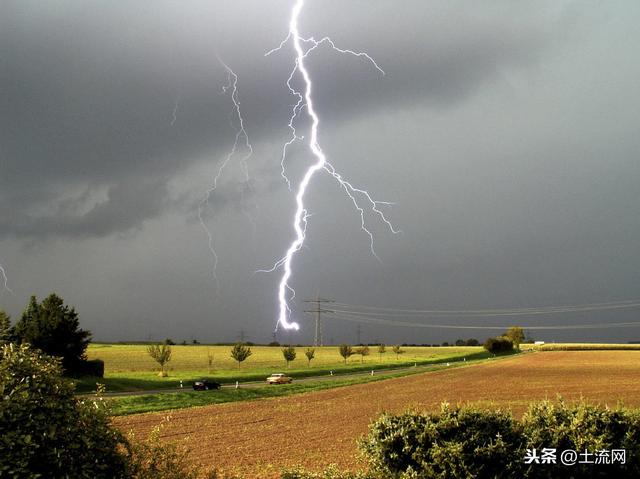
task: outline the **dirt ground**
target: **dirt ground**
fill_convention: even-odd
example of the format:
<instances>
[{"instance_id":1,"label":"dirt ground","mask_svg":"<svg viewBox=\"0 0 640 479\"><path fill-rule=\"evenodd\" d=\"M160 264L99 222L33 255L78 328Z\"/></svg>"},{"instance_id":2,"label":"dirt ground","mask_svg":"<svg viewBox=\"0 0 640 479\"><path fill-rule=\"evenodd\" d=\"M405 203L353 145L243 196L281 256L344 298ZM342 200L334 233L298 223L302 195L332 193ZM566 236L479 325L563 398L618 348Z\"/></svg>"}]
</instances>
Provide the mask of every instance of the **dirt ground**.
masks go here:
<instances>
[{"instance_id":1,"label":"dirt ground","mask_svg":"<svg viewBox=\"0 0 640 479\"><path fill-rule=\"evenodd\" d=\"M463 402L492 407L508 407L517 415L523 413L529 401L556 397L557 393L570 400L583 397L593 402L615 406L620 399L628 407L640 407L640 351L564 351L560 352L531 353L481 364L377 382L287 397L201 407L161 413L150 413L116 418L115 424L126 432L133 430L138 437L144 437L155 425L164 424L160 437L187 446L194 462L207 466L215 466L225 471L242 473L249 477L276 477L282 468L300 465L310 470L321 470L333 462L343 469L361 469L366 466L357 456L357 439L366 433L369 424L383 411L400 412L409 408L436 410L443 400L454 404Z\"/></svg>"}]
</instances>

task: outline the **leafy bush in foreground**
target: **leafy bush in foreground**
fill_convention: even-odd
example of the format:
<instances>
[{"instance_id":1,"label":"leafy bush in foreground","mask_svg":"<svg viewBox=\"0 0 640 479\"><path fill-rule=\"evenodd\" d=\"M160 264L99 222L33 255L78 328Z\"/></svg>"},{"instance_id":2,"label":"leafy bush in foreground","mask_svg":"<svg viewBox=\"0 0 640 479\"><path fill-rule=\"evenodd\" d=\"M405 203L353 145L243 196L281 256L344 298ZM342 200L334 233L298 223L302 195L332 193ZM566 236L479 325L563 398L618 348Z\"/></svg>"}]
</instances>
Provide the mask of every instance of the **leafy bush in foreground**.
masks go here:
<instances>
[{"instance_id":1,"label":"leafy bush in foreground","mask_svg":"<svg viewBox=\"0 0 640 479\"><path fill-rule=\"evenodd\" d=\"M405 479L414 478L506 478L516 477L537 478L588 478L605 477L628 478L640 477L640 412L618 408L614 410L590 405L583 401L573 407L560 400L556 402L546 401L532 404L521 421L515 420L510 413L475 409L467 407L452 409L445 404L439 414L406 413L401 415L384 415L371 425L368 436L360 443L376 477ZM562 465L560 455L562 451L572 450L578 453L608 451L613 449L626 449L626 460L624 464L594 464L595 456L591 456L592 463ZM556 464L533 463L525 464L526 451L535 449L540 453L543 448L556 449Z\"/></svg>"},{"instance_id":2,"label":"leafy bush in foreground","mask_svg":"<svg viewBox=\"0 0 640 479\"><path fill-rule=\"evenodd\" d=\"M111 427L107 411L100 400L78 401L74 396L73 384L62 377L61 360L47 356L27 345L7 344L0 351L0 477L27 478L45 477L50 478L112 478L125 477L127 464L120 452L126 441L119 432Z\"/></svg>"},{"instance_id":3,"label":"leafy bush in foreground","mask_svg":"<svg viewBox=\"0 0 640 479\"><path fill-rule=\"evenodd\" d=\"M483 411L466 408L459 409L443 404L440 414L419 414L410 412L399 415L385 414L371 425L367 438L360 445L374 471L385 477L427 477L450 478L485 477L516 477L521 470L524 442L520 429L510 413L499 411Z\"/></svg>"}]
</instances>

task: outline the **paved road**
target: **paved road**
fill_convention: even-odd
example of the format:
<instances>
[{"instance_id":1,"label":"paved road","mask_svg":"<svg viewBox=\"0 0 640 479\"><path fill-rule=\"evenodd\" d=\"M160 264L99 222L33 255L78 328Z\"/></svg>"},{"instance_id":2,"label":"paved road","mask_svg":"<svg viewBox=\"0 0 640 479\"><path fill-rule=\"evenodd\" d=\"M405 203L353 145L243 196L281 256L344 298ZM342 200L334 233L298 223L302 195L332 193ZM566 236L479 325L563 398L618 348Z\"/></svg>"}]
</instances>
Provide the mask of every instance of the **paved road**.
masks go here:
<instances>
[{"instance_id":1,"label":"paved road","mask_svg":"<svg viewBox=\"0 0 640 479\"><path fill-rule=\"evenodd\" d=\"M376 376L386 376L400 372L415 371L427 371L435 369L445 368L451 365L465 363L468 361L452 361L445 363L441 363L408 367L381 369L370 371L329 375L294 378L295 383L318 381L331 381L375 375ZM136 391L128 391L108 392L103 395L106 397L129 396L140 395L149 395L163 393L175 393L188 391L192 390L192 381L184 381L184 388L170 388ZM262 387L267 384L263 381L251 381L249 382L238 382L238 388L253 388ZM236 388L236 384L223 384L222 388ZM94 393L82 393L81 396L92 396ZM479 360L471 360L467 363L472 364ZM277 388L277 385L272 386Z\"/></svg>"}]
</instances>

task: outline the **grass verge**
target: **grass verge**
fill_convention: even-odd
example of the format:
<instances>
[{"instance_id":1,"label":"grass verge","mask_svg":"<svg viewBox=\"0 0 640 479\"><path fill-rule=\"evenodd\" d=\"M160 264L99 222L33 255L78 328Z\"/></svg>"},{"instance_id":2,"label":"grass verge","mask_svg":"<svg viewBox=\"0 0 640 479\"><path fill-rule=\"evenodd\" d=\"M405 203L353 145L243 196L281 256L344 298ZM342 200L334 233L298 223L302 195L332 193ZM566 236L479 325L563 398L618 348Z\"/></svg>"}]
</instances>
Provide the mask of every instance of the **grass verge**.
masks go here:
<instances>
[{"instance_id":1,"label":"grass verge","mask_svg":"<svg viewBox=\"0 0 640 479\"><path fill-rule=\"evenodd\" d=\"M224 388L220 390L208 391L189 391L173 393L160 393L145 395L125 396L110 398L113 415L124 415L208 405L284 396L371 382L429 372L444 369L448 369L486 362L497 358L484 358L465 362L450 363L450 365L438 364L428 368L423 368L376 376L364 376L326 381L311 381L297 384L243 388ZM514 354L507 354L500 357L512 356Z\"/></svg>"},{"instance_id":2,"label":"grass verge","mask_svg":"<svg viewBox=\"0 0 640 479\"><path fill-rule=\"evenodd\" d=\"M107 391L112 392L138 391L164 389L176 389L180 387L180 381L186 386L191 384L194 380L206 378L215 380L224 384L233 384L237 382L261 381L274 372L284 372L291 377L296 378L328 376L332 370L336 375L354 373L375 370L379 371L406 367L435 365L460 361L464 358L468 361L475 361L490 358L491 354L478 348L473 352L465 352L457 354L437 356L433 358L402 360L392 362L376 363L371 361L362 363L353 363L328 367L316 367L301 369L254 368L247 370L220 370L213 374L208 374L197 371L184 371L172 372L170 377L160 378L156 373L142 372L126 372L112 373L103 378L93 377L85 377L75 380L77 393L85 393L95 391L97 383L104 384Z\"/></svg>"}]
</instances>

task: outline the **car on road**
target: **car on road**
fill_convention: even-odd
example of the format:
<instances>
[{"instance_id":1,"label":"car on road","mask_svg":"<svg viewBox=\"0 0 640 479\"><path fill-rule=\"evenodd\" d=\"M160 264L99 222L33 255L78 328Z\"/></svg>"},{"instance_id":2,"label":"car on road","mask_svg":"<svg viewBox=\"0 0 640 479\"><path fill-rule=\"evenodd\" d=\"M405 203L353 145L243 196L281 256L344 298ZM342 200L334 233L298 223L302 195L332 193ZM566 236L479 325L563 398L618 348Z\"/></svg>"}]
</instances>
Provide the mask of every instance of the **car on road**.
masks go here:
<instances>
[{"instance_id":1,"label":"car on road","mask_svg":"<svg viewBox=\"0 0 640 479\"><path fill-rule=\"evenodd\" d=\"M274 373L269 376L266 380L268 384L281 384L290 383L294 380L290 377L289 377L282 373Z\"/></svg>"},{"instance_id":2,"label":"car on road","mask_svg":"<svg viewBox=\"0 0 640 479\"><path fill-rule=\"evenodd\" d=\"M221 384L215 381L204 379L200 380L194 381L193 385L193 389L196 390L205 390L220 389L221 385Z\"/></svg>"}]
</instances>

